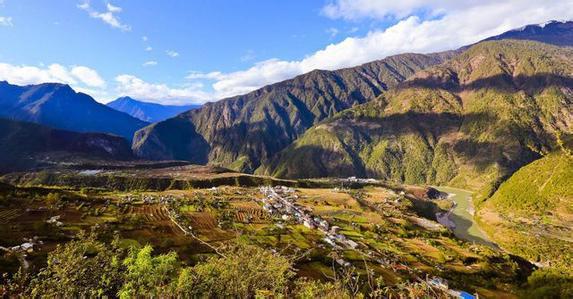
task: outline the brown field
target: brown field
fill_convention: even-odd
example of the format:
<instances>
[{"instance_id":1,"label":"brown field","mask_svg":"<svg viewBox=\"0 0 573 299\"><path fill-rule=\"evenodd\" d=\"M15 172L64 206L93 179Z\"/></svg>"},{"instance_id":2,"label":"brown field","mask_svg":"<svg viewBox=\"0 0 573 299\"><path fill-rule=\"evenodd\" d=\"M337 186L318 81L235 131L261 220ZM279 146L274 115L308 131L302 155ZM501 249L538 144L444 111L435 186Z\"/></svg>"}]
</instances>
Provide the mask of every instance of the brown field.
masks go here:
<instances>
[{"instance_id":1,"label":"brown field","mask_svg":"<svg viewBox=\"0 0 573 299\"><path fill-rule=\"evenodd\" d=\"M10 222L11 220L20 216L25 212L20 209L10 209L8 210L0 211L0 224L6 224Z\"/></svg>"},{"instance_id":2,"label":"brown field","mask_svg":"<svg viewBox=\"0 0 573 299\"><path fill-rule=\"evenodd\" d=\"M240 208L236 210L235 217L235 221L245 223L268 223L271 219L268 213L258 206L257 208Z\"/></svg>"},{"instance_id":3,"label":"brown field","mask_svg":"<svg viewBox=\"0 0 573 299\"><path fill-rule=\"evenodd\" d=\"M154 223L167 222L165 221L171 222L167 212L166 208L160 205L144 205L142 206L130 206L127 211L128 214L139 214L144 216L144 219L148 222Z\"/></svg>"},{"instance_id":4,"label":"brown field","mask_svg":"<svg viewBox=\"0 0 573 299\"><path fill-rule=\"evenodd\" d=\"M207 212L192 212L187 214L190 220L192 228L194 229L203 230L208 230L217 228L217 222L215 218L211 213Z\"/></svg>"}]
</instances>

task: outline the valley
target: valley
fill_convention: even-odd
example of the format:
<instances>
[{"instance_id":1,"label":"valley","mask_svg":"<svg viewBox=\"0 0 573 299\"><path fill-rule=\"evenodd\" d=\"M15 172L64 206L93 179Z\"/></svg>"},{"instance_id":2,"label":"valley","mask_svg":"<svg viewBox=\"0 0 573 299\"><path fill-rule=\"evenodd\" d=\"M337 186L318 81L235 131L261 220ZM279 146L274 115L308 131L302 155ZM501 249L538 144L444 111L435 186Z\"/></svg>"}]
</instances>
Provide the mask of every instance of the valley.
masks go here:
<instances>
[{"instance_id":1,"label":"valley","mask_svg":"<svg viewBox=\"0 0 573 299\"><path fill-rule=\"evenodd\" d=\"M480 228L474 217L475 213L475 209L473 206L473 193L469 191L450 187L437 187L438 190L449 194L448 198L455 204L448 212L449 217L447 217L453 225L453 232L458 237L469 242L473 242L494 248L498 248L496 244L492 243Z\"/></svg>"},{"instance_id":2,"label":"valley","mask_svg":"<svg viewBox=\"0 0 573 299\"><path fill-rule=\"evenodd\" d=\"M205 73L188 68L183 82L172 88L165 84L153 84L122 71L114 77L113 89L87 67L52 64L44 74L35 67L12 68L0 62L0 77L18 69L16 83L0 80L0 297L9 298L573 298L573 64L573 21L549 21L477 38L459 48L427 47L423 53L398 52L386 57L381 55L336 69L312 57L297 61L264 60L243 71ZM151 77L171 67L186 65L177 51L150 47L148 35L138 40L149 57L162 50L170 63L148 60L137 66ZM76 7L118 29L120 8L105 2L106 13L98 14L88 1ZM344 45L352 48L359 40L350 37L321 51ZM265 76L236 80L262 70ZM24 80L26 72L34 73L33 80ZM341 33L331 28L331 39ZM167 81L174 73L161 74Z\"/></svg>"},{"instance_id":3,"label":"valley","mask_svg":"<svg viewBox=\"0 0 573 299\"><path fill-rule=\"evenodd\" d=\"M10 248L21 244L24 239L33 239L33 247L23 251L30 270L41 267L46 254L61 242L72 239L82 230L97 230L101 238L111 238L114 232L118 233L120 244L132 246L150 244L160 253L174 250L184 263L192 264L207 256L216 255L218 249L229 243L241 242L280 251L284 255L296 257L294 266L297 277L321 280L351 268L363 280L370 270L383 277L384 285L391 287L405 281L425 281L429 277L440 277L450 281L450 289L477 292L487 297L511 296L511 292L516 292L521 276L531 271L533 267L515 257L507 257L485 246L461 242L452 233L432 220L425 219L418 214L430 214L437 208L429 199L415 197L410 191L420 195L420 188L403 191L377 186L336 187L337 183L322 182L322 188L280 187L259 188L227 185L188 189L169 189L162 191L132 190L128 192L117 191L111 184L109 188L83 188L77 191L64 187L24 187L3 192L1 214L8 215L2 228L2 235L11 236L2 240L0 246ZM298 207L292 215L268 211L263 199L272 194L276 197L291 196L289 200ZM15 271L21 262L11 253L2 258L2 268ZM310 215L307 221L298 220L296 214L303 210Z\"/></svg>"}]
</instances>

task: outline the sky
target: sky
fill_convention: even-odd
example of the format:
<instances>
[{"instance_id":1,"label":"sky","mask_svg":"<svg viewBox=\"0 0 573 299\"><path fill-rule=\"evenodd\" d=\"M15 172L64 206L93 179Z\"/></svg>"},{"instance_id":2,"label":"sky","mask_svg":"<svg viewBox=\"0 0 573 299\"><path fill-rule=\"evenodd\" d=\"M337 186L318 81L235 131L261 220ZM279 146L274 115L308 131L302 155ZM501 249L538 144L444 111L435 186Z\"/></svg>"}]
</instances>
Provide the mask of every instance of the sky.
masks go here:
<instances>
[{"instance_id":1,"label":"sky","mask_svg":"<svg viewBox=\"0 0 573 299\"><path fill-rule=\"evenodd\" d=\"M121 96L130 96L140 100L165 104L205 103L240 94L317 69L331 70L354 66L404 52L426 53L454 49L521 26L553 20L573 20L573 0L290 0L286 1L272 0L171 0L167 1L151 0L0 0L0 79L20 85L56 82L68 84L76 90L90 95L103 104Z\"/></svg>"}]
</instances>

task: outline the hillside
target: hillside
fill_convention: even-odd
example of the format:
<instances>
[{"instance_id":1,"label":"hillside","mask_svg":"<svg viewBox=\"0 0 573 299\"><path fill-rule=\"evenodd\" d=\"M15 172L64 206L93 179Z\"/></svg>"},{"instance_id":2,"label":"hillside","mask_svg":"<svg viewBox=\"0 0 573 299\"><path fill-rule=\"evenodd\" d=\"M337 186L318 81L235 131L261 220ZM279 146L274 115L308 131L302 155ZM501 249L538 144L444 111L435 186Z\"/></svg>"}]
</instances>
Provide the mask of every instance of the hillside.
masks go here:
<instances>
[{"instance_id":1,"label":"hillside","mask_svg":"<svg viewBox=\"0 0 573 299\"><path fill-rule=\"evenodd\" d=\"M55 163L59 161L69 161L77 157L83 157L109 159L132 159L132 154L128 143L124 138L100 133L80 133L54 129L36 124L9 120L0 118L0 173L5 172L23 170L50 163Z\"/></svg>"},{"instance_id":2,"label":"hillside","mask_svg":"<svg viewBox=\"0 0 573 299\"><path fill-rule=\"evenodd\" d=\"M98 132L115 134L131 140L134 132L147 124L147 123L115 110L97 102L91 97L85 94L76 92L67 85L55 83L46 83L37 85L19 86L5 82L0 82L0 117L11 119L37 123L55 128L80 132Z\"/></svg>"},{"instance_id":3,"label":"hillside","mask_svg":"<svg viewBox=\"0 0 573 299\"><path fill-rule=\"evenodd\" d=\"M184 105L180 106L170 105L165 105L140 101L134 99L129 97L121 97L107 104L107 106L112 108L118 111L126 113L140 120L151 123L158 122L176 116L176 115L186 111L199 108L201 105Z\"/></svg>"},{"instance_id":4,"label":"hillside","mask_svg":"<svg viewBox=\"0 0 573 299\"><path fill-rule=\"evenodd\" d=\"M391 57L356 67L335 71L313 71L295 78L261 88L248 94L206 104L199 109L187 112L171 119L151 125L137 132L134 138L133 147L136 154L147 159L170 159L187 160L200 164L211 163L242 171L252 172L301 135L314 124L352 106L369 101L421 69L440 63L452 53L429 55L405 54Z\"/></svg>"},{"instance_id":5,"label":"hillside","mask_svg":"<svg viewBox=\"0 0 573 299\"><path fill-rule=\"evenodd\" d=\"M571 185L573 181L573 158L562 153L554 153L525 166L519 170L500 186L493 196L486 201L478 214L480 222L492 238L507 250L536 262L569 268L573 267L573 253L570 249L573 245L573 189Z\"/></svg>"},{"instance_id":6,"label":"hillside","mask_svg":"<svg viewBox=\"0 0 573 299\"><path fill-rule=\"evenodd\" d=\"M483 198L493 190L498 182L522 166L539 157L539 152L548 152L556 147L555 135L558 131L565 135L573 133L573 95L571 74L573 74L573 50L527 41L498 41L479 43L447 63L420 72L390 92L369 103L355 107L313 127L258 172L286 178L346 176L374 177L412 184L446 184L476 190L488 186L479 197Z\"/></svg>"}]
</instances>

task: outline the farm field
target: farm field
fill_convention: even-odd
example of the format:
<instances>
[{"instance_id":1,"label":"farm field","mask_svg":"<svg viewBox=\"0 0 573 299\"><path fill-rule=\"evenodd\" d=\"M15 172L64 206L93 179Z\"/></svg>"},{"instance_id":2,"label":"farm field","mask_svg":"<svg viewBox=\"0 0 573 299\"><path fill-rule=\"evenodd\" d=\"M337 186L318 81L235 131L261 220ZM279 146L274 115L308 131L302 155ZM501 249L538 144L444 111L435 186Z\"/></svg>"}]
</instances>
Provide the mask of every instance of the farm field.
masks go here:
<instances>
[{"instance_id":1,"label":"farm field","mask_svg":"<svg viewBox=\"0 0 573 299\"><path fill-rule=\"evenodd\" d=\"M440 209L436 205L427 200L386 188L373 186L356 189L321 188L295 188L296 204L337 228L340 234L357 244L355 248L334 247L325 241L325 234L319 230L307 227L294 219L267 212L261 202L264 195L255 187L220 186L206 189L172 190L157 192L127 192L92 190L74 191L57 188L22 188L4 195L0 211L2 218L0 246L7 248L19 245L26 240L36 239L33 251L26 253L30 272L45 264L46 254L58 245L74 239L82 231L96 230L105 239L111 240L116 234L125 247L151 244L160 252L176 251L184 263L191 265L215 253L216 249L234 242L244 242L279 252L296 259L296 272L298 276L325 280L333 274L334 269L352 268L359 275L367 275L368 271L375 271L388 283L393 284L436 276L451 280L454 288L498 296L512 296L506 290L517 289L521 278L533 269L519 259L478 244L463 242L433 220L420 216L429 213L426 209ZM12 273L22 264L15 256L6 252L0 260L0 271ZM60 224L47 222L56 215ZM425 201L425 205L416 204L412 201Z\"/></svg>"}]
</instances>

